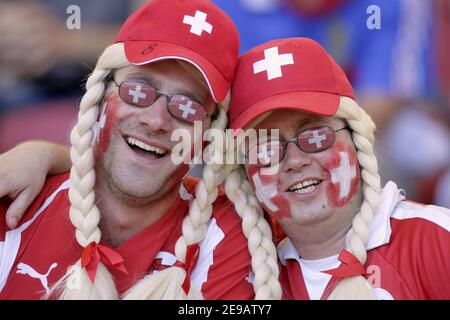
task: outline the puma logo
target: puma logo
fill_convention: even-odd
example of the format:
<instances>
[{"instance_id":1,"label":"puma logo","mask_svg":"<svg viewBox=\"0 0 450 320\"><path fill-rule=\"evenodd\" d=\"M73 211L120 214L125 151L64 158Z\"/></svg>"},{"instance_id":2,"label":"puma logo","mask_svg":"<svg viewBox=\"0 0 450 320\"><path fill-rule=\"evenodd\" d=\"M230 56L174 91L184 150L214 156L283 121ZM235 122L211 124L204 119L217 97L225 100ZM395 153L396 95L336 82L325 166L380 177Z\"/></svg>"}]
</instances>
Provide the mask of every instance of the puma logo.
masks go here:
<instances>
[{"instance_id":1,"label":"puma logo","mask_svg":"<svg viewBox=\"0 0 450 320\"><path fill-rule=\"evenodd\" d=\"M33 278L39 279L42 285L46 291L47 294L49 290L48 285L48 276L53 269L57 267L58 264L55 261L49 268L49 269L46 274L41 274L37 272L37 271L30 266L24 263L19 263L17 267L17 274L21 274L28 275Z\"/></svg>"}]
</instances>

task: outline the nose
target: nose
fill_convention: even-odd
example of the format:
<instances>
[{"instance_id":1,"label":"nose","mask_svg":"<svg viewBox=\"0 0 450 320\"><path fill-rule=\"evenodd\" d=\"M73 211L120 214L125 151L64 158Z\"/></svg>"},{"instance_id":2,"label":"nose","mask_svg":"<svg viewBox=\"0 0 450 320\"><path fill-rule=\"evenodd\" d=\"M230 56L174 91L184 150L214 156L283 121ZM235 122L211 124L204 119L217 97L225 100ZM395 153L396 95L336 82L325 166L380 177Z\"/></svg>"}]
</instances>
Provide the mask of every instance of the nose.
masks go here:
<instances>
[{"instance_id":1,"label":"nose","mask_svg":"<svg viewBox=\"0 0 450 320\"><path fill-rule=\"evenodd\" d=\"M284 172L294 171L298 171L302 169L302 168L311 164L311 156L299 149L295 143L287 143L284 158L282 162L282 166Z\"/></svg>"},{"instance_id":2,"label":"nose","mask_svg":"<svg viewBox=\"0 0 450 320\"><path fill-rule=\"evenodd\" d=\"M140 111L139 117L139 121L148 128L155 133L166 133L171 131L172 119L171 115L169 114L167 106L168 102L167 98L164 96L160 96L153 104L147 107Z\"/></svg>"}]
</instances>

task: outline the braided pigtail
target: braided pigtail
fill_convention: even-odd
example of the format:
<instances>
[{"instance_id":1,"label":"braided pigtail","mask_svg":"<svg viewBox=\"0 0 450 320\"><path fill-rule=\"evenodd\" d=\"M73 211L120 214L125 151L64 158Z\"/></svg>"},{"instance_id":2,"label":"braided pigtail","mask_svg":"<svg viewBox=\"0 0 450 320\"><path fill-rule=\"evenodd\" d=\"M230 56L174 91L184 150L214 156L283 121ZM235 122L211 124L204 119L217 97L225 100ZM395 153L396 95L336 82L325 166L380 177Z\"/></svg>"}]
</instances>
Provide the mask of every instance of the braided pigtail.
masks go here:
<instances>
[{"instance_id":1,"label":"braided pigtail","mask_svg":"<svg viewBox=\"0 0 450 320\"><path fill-rule=\"evenodd\" d=\"M236 211L242 219L243 232L248 240L248 246L251 257L252 268L254 275L254 281L255 299L281 299L281 287L278 279L279 275L279 268L277 262L277 255L275 246L272 239L272 232L269 224L265 219L262 209L253 191L242 166L236 165L227 170L229 173L226 180L225 189L227 196L234 204ZM245 136L238 135L237 140L237 150L239 146L245 140Z\"/></svg>"},{"instance_id":2,"label":"braided pigtail","mask_svg":"<svg viewBox=\"0 0 450 320\"><path fill-rule=\"evenodd\" d=\"M352 226L347 235L346 241L347 250L351 252L359 261L363 266L367 258L366 246L369 236L368 229L379 204L381 191L377 160L374 153L374 137L375 125L369 115L352 99L345 97L341 97L340 105L335 117L343 119L348 123L353 133L352 136L354 144L357 150L357 155L361 170L363 199L362 205L360 210L353 219ZM342 279L331 293L329 297L330 300L335 299L341 300L348 299L373 299L372 288L366 279L362 275Z\"/></svg>"},{"instance_id":3,"label":"braided pigtail","mask_svg":"<svg viewBox=\"0 0 450 320\"><path fill-rule=\"evenodd\" d=\"M105 93L105 78L114 70L128 65L122 42L107 47L99 59L95 69L89 78L86 85L86 91L80 103L80 110L78 114L78 122L71 132L71 148L70 152L72 163L70 178L71 185L69 190L70 208L70 220L76 229L75 236L79 245L84 248L93 242L99 244L101 237L101 232L98 226L100 219L100 213L95 203L95 197L94 188L95 184L94 157L93 144L95 133L93 129L99 117L99 105ZM81 259L76 264L70 267L64 277L56 283L51 290L49 296L57 292L60 299L118 299L118 294L112 276L104 265L100 262L97 271L94 284L90 279L85 268L81 267Z\"/></svg>"}]
</instances>

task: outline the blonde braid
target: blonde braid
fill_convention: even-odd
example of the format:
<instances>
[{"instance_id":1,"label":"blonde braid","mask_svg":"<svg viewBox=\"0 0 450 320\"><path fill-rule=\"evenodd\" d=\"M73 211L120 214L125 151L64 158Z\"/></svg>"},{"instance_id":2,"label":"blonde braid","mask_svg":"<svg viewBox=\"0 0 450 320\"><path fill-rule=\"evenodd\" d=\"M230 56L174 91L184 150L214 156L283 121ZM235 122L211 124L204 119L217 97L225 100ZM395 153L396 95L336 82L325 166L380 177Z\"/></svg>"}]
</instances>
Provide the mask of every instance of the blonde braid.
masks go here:
<instances>
[{"instance_id":1,"label":"blonde braid","mask_svg":"<svg viewBox=\"0 0 450 320\"><path fill-rule=\"evenodd\" d=\"M254 281L255 299L281 299L281 287L278 279L279 275L279 268L277 262L277 255L275 246L272 240L272 234L271 229L263 214L263 210L260 205L253 192L242 166L235 166L228 175L225 186L225 190L228 197L234 204L236 210L242 219L243 231L248 240L248 246L252 259L252 269L254 273Z\"/></svg>"},{"instance_id":2,"label":"blonde braid","mask_svg":"<svg viewBox=\"0 0 450 320\"><path fill-rule=\"evenodd\" d=\"M86 92L80 103L80 110L78 116L78 122L71 132L71 141L72 145L70 153L72 162L72 166L70 175L71 185L69 192L69 198L71 203L70 214L70 220L76 228L75 235L77 241L83 248L92 242L99 243L101 238L101 232L98 226L100 219L100 213L95 203L95 195L94 191L95 181L95 173L94 168L95 160L92 146L94 142L94 132L93 128L99 116L99 104L105 93L105 79L112 70L124 67L130 64L126 59L123 44L119 43L107 47L99 59L95 69L86 84ZM111 275L104 265L100 263L97 272L94 285L90 280L85 269L81 267L80 259L75 265L69 268L65 276L52 288L50 295L62 289L59 299L118 299L118 294Z\"/></svg>"},{"instance_id":3,"label":"blonde braid","mask_svg":"<svg viewBox=\"0 0 450 320\"><path fill-rule=\"evenodd\" d=\"M227 110L229 102L229 93L227 97L219 107L218 116L211 124L211 128L216 130L215 132L222 135L222 139L215 139L207 145L204 152L206 164L203 170L203 174L202 179L196 184L195 196L190 205L189 213L184 220L182 226L182 235L177 241L175 245L175 255L180 262L185 263L187 246L201 242L205 237L208 223L212 215L213 203L216 199L218 194L218 187L223 181L225 176L224 171L224 160L220 163L212 163L209 158L216 152L224 158L225 150L228 146L224 131L227 125ZM182 284L186 276L186 272L183 268L177 267L171 267L146 277L141 280L125 295L125 299L203 299L200 288L196 288L192 285L187 296L182 288ZM205 139L209 140L210 136L207 131Z\"/></svg>"},{"instance_id":4,"label":"blonde braid","mask_svg":"<svg viewBox=\"0 0 450 320\"><path fill-rule=\"evenodd\" d=\"M370 117L354 100L346 97L341 97L340 106L335 116L344 119L350 126L353 133L352 138L357 151L358 162L361 168L363 202L360 210L353 219L351 228L347 235L347 249L364 265L367 258L366 246L369 236L368 229L379 204L381 191L377 160L374 153L374 137L375 125ZM330 295L328 299L374 299L371 286L363 276L354 276L356 277L346 278L339 282L339 283Z\"/></svg>"}]
</instances>

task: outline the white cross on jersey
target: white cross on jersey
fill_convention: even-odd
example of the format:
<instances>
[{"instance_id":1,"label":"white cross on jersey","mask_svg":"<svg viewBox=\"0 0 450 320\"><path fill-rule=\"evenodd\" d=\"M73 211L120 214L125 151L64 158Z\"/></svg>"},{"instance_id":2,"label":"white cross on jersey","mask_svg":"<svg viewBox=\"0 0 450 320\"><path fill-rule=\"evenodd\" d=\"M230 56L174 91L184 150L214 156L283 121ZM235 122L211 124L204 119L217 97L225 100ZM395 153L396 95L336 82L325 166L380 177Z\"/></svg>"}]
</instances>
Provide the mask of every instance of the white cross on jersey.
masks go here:
<instances>
[{"instance_id":1,"label":"white cross on jersey","mask_svg":"<svg viewBox=\"0 0 450 320\"><path fill-rule=\"evenodd\" d=\"M333 170L330 170L331 176L331 181L334 183L339 183L340 189L339 199L342 199L348 196L350 189L352 179L356 176L356 169L354 165L350 166L349 158L347 152L340 152L339 155L341 161L339 167Z\"/></svg>"},{"instance_id":2,"label":"white cross on jersey","mask_svg":"<svg viewBox=\"0 0 450 320\"><path fill-rule=\"evenodd\" d=\"M196 114L196 110L192 108L192 101L188 101L186 105L180 104L178 108L179 108L179 110L183 111L182 117L185 119L191 114L194 115Z\"/></svg>"},{"instance_id":3,"label":"white cross on jersey","mask_svg":"<svg viewBox=\"0 0 450 320\"><path fill-rule=\"evenodd\" d=\"M137 85L135 90L131 90L131 88L128 92L128 94L133 97L133 103L138 103L140 98L144 99L146 98L146 94L142 92L141 91L142 87L141 85Z\"/></svg>"},{"instance_id":4,"label":"white cross on jersey","mask_svg":"<svg viewBox=\"0 0 450 320\"><path fill-rule=\"evenodd\" d=\"M322 147L322 143L320 143L324 140L326 140L326 135L319 135L318 131L316 130L314 131L313 132L313 137L309 139L308 138L308 143L311 144L315 143L317 148L318 148Z\"/></svg>"},{"instance_id":5,"label":"white cross on jersey","mask_svg":"<svg viewBox=\"0 0 450 320\"><path fill-rule=\"evenodd\" d=\"M264 185L263 185L259 175L260 174L256 173L252 176L253 181L255 185L255 194L258 199L262 204L266 205L267 208L273 212L277 212L279 209L272 201L271 199L277 195L277 191L276 184Z\"/></svg>"},{"instance_id":6,"label":"white cross on jersey","mask_svg":"<svg viewBox=\"0 0 450 320\"><path fill-rule=\"evenodd\" d=\"M201 36L203 31L207 32L207 33L211 34L213 27L210 23L206 22L207 14L201 11L197 10L194 16L185 15L183 21L184 24L188 24L192 26L191 27L190 32L199 36Z\"/></svg>"},{"instance_id":7,"label":"white cross on jersey","mask_svg":"<svg viewBox=\"0 0 450 320\"><path fill-rule=\"evenodd\" d=\"M282 54L280 55L278 51L278 47L272 47L264 50L265 59L258 61L253 64L254 74L261 72L266 71L267 73L268 80L278 78L283 76L281 67L287 65L294 64L293 55L290 53Z\"/></svg>"}]
</instances>

